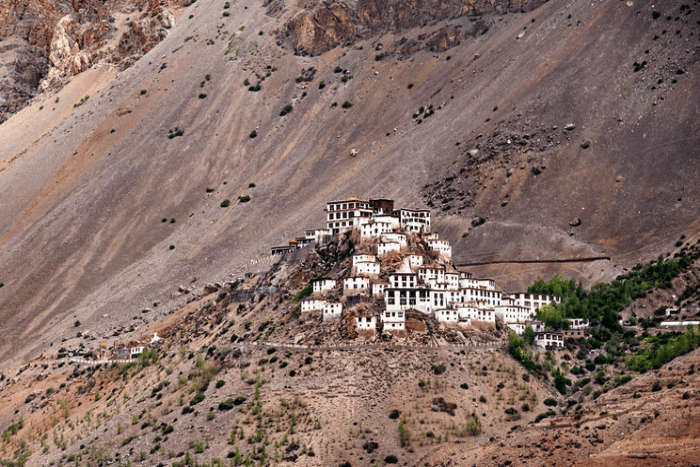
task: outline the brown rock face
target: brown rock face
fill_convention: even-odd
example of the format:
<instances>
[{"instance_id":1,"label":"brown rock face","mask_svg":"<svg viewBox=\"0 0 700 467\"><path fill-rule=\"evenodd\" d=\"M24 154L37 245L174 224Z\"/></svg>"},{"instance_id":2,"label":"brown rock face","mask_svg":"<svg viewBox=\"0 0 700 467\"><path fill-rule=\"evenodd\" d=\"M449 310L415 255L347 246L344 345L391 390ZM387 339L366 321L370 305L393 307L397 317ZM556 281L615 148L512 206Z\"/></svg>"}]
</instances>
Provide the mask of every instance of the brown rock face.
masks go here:
<instances>
[{"instance_id":1,"label":"brown rock face","mask_svg":"<svg viewBox=\"0 0 700 467\"><path fill-rule=\"evenodd\" d=\"M288 21L282 31L280 39L300 55L317 55L340 45L350 44L357 40L385 31L397 32L419 26L425 26L442 20L459 18L465 16L477 16L530 10L544 3L544 0L472 0L444 1L430 0L425 2L414 0L361 0L354 6L338 1L331 3L315 3L301 11ZM473 31L452 30L446 30L440 37L435 39L435 47L442 50L459 44L465 32L473 34ZM482 25L474 30L484 30Z\"/></svg>"},{"instance_id":2,"label":"brown rock face","mask_svg":"<svg viewBox=\"0 0 700 467\"><path fill-rule=\"evenodd\" d=\"M173 9L181 4L181 0L167 0L163 1L147 0L102 2L95 0L56 1L40 0L9 0L0 4L0 122L23 107L36 93L55 89L63 85L65 80L97 63L104 62L115 64L123 70L163 39L175 20Z\"/></svg>"}]
</instances>

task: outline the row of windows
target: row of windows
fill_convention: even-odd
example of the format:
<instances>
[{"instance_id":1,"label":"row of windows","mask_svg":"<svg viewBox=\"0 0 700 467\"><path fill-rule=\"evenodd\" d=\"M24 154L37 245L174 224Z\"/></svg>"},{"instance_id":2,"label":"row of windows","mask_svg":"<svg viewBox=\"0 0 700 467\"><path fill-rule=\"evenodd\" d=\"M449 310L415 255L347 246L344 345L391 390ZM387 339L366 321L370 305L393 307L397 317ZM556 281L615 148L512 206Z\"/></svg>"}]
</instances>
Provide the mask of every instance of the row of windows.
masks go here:
<instances>
[{"instance_id":1,"label":"row of windows","mask_svg":"<svg viewBox=\"0 0 700 467\"><path fill-rule=\"evenodd\" d=\"M351 203L346 203L328 204L328 211L338 211L350 209L361 208L367 208L369 207L368 203L356 202L349 202Z\"/></svg>"}]
</instances>

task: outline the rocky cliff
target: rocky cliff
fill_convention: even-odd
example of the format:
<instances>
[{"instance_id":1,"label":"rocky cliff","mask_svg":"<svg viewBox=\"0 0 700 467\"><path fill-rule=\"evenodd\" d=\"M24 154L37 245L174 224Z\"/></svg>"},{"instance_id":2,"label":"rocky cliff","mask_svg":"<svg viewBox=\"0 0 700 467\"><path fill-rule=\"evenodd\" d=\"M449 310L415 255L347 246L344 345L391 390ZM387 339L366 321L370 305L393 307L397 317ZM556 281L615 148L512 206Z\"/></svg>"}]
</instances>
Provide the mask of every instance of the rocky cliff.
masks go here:
<instances>
[{"instance_id":1,"label":"rocky cliff","mask_svg":"<svg viewBox=\"0 0 700 467\"><path fill-rule=\"evenodd\" d=\"M473 22L478 22L476 27L443 29L433 40L429 47L444 50L460 43L462 39L468 35L484 31L485 25L482 17L507 13L529 11L544 3L544 0L471 0L445 1L431 0L427 1L407 0L360 0L356 2L315 2L307 5L288 20L279 34L280 43L285 44L301 55L317 55L340 45L349 45L360 39L384 32L392 32L399 33L410 28L430 26L440 21L467 18ZM275 2L271 4L271 11L278 12L281 5Z\"/></svg>"},{"instance_id":2,"label":"rocky cliff","mask_svg":"<svg viewBox=\"0 0 700 467\"><path fill-rule=\"evenodd\" d=\"M64 84L65 79L83 71L98 63L108 63L124 69L162 40L175 21L175 11L181 2L177 0L138 0L134 1L116 0L104 2L93 0L56 1L40 0L10 0L0 4L0 122L21 108L38 92L54 90Z\"/></svg>"}]
</instances>

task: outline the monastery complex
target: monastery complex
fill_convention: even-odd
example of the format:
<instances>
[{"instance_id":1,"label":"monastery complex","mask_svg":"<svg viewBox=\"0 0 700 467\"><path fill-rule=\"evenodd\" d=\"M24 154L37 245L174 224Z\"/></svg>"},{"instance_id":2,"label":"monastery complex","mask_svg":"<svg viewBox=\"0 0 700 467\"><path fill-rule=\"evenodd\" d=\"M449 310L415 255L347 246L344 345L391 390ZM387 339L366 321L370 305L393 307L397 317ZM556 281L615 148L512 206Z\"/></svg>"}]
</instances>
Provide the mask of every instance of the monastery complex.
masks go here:
<instances>
[{"instance_id":1,"label":"monastery complex","mask_svg":"<svg viewBox=\"0 0 700 467\"><path fill-rule=\"evenodd\" d=\"M588 326L587 322L572 320L570 329L563 332L546 332L542 323L535 320L537 310L543 306L560 301L560 297L521 292L507 293L499 289L493 279L473 277L471 273L457 270L452 261L452 248L449 242L431 230L431 212L425 209L395 209L393 199L362 199L351 197L345 200L330 201L326 205L326 228L307 230L304 236L290 241L289 245L272 248L272 254L285 254L309 244L323 246L338 236L345 235L355 239L355 253L352 257L352 267L340 277L320 277L312 280L311 294L301 302L301 313L321 313L324 321L344 318L349 307L354 309L350 315L358 332L371 333L380 330L400 335L412 330L410 316L416 312L433 317L441 326L472 327L495 327L497 320L517 334L522 334L529 325L536 333L535 344L547 348L560 348L564 346L564 338L582 336Z\"/></svg>"}]
</instances>

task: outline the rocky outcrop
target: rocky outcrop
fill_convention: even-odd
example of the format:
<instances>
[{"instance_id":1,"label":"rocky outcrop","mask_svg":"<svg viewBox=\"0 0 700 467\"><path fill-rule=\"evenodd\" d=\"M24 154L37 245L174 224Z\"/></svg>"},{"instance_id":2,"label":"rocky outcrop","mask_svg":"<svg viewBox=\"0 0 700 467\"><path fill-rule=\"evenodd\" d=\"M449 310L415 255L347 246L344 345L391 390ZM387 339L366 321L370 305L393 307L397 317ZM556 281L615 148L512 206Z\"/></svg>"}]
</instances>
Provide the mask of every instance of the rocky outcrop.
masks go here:
<instances>
[{"instance_id":1,"label":"rocky outcrop","mask_svg":"<svg viewBox=\"0 0 700 467\"><path fill-rule=\"evenodd\" d=\"M512 12L527 11L543 4L546 0L460 0L449 2L434 0L423 1L413 0L359 0L354 6L342 1L315 3L299 12L286 23L280 34L280 42L285 44L301 55L317 55L340 45L348 45L359 39L383 32L397 32L416 27L430 25L442 20ZM430 46L438 50L458 45L465 36L484 31L485 23L480 23L471 29L445 29L436 37Z\"/></svg>"},{"instance_id":2,"label":"rocky outcrop","mask_svg":"<svg viewBox=\"0 0 700 467\"><path fill-rule=\"evenodd\" d=\"M0 122L21 108L38 92L54 90L63 85L67 79L97 63L111 63L121 69L128 67L165 37L168 31L175 23L174 9L181 5L182 0L119 0L107 3L97 0L52 1L46 0L9 0L0 4L0 102ZM117 21L118 16L127 17L126 21Z\"/></svg>"},{"instance_id":3,"label":"rocky outcrop","mask_svg":"<svg viewBox=\"0 0 700 467\"><path fill-rule=\"evenodd\" d=\"M50 66L47 76L39 85L39 90L44 91L54 86L59 85L63 78L67 76L73 76L87 69L91 64L91 55L88 51L80 49L77 41L73 38L76 28L76 24L72 16L67 15L60 19L54 31L54 34L49 46L49 60Z\"/></svg>"}]
</instances>

